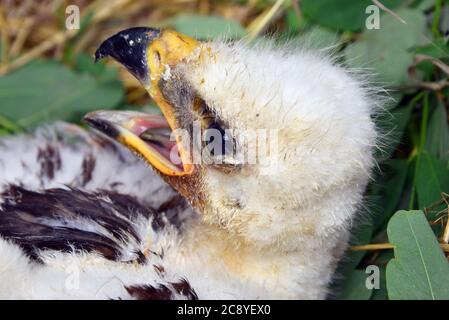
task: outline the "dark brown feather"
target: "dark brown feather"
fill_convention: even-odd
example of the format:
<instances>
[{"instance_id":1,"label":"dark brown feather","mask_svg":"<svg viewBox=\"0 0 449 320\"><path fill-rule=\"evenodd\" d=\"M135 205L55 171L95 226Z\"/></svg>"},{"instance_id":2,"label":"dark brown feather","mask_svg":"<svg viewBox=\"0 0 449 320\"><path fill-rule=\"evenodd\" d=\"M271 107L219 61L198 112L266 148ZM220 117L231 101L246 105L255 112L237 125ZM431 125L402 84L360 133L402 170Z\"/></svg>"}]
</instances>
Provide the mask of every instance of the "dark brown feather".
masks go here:
<instances>
[{"instance_id":1,"label":"dark brown feather","mask_svg":"<svg viewBox=\"0 0 449 320\"><path fill-rule=\"evenodd\" d=\"M182 279L178 282L170 282L165 285L163 284L158 284L157 286L147 285L141 285L125 286L125 288L130 295L134 298L140 300L172 300L176 298L176 294L180 295L189 300L198 300L198 296L189 283L186 279Z\"/></svg>"},{"instance_id":2,"label":"dark brown feather","mask_svg":"<svg viewBox=\"0 0 449 320\"><path fill-rule=\"evenodd\" d=\"M19 245L35 260L39 261L38 250L49 249L61 251L84 250L98 252L108 259L121 261L122 251L126 244L131 242L137 244L133 250L136 262L143 263L147 260L139 248L141 240L135 228L135 221L140 217L147 219L151 217L158 222L153 230L157 231L164 227L167 220L162 218L165 213L145 206L132 196L104 190L99 192L91 193L77 189L48 189L42 192L31 191L18 186L9 186L2 195L4 201L0 209L0 236L13 241ZM108 233L93 232L91 228L86 228L86 224L91 227L97 225L102 227ZM85 224L78 224L81 219Z\"/></svg>"}]
</instances>

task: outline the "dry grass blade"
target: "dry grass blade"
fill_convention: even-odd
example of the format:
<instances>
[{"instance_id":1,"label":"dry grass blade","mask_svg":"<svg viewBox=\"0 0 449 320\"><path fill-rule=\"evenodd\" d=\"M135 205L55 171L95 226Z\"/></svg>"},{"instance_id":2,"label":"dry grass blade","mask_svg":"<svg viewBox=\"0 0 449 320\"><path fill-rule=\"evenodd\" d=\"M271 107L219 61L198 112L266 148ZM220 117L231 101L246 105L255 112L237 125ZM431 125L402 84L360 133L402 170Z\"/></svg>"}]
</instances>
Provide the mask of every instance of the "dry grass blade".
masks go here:
<instances>
[{"instance_id":1,"label":"dry grass blade","mask_svg":"<svg viewBox=\"0 0 449 320\"><path fill-rule=\"evenodd\" d=\"M9 55L11 57L13 57L19 55L22 49L24 44L32 29L33 28L31 28L34 22L32 18L25 18L19 30L18 34L13 43L10 50Z\"/></svg>"},{"instance_id":2,"label":"dry grass blade","mask_svg":"<svg viewBox=\"0 0 449 320\"><path fill-rule=\"evenodd\" d=\"M279 14L283 4L284 4L285 0L277 0L275 4L270 8L266 11L265 11L258 17L248 26L247 30L249 34L247 40L249 42L253 41L269 24L272 19L278 14Z\"/></svg>"},{"instance_id":3,"label":"dry grass blade","mask_svg":"<svg viewBox=\"0 0 449 320\"><path fill-rule=\"evenodd\" d=\"M4 11L2 6L0 6L0 28L1 32L0 33L2 42L1 43L1 56L2 60L1 63L3 64L8 63L8 59L9 55L8 54L9 42L9 38L8 27L7 22L4 16Z\"/></svg>"},{"instance_id":4,"label":"dry grass blade","mask_svg":"<svg viewBox=\"0 0 449 320\"><path fill-rule=\"evenodd\" d=\"M442 192L442 196L445 203L447 207L446 213L446 217L448 218L446 221L446 223L441 240L443 243L448 244L449 240L449 217L448 219L449 213L449 204L448 200L449 198L449 194L443 193Z\"/></svg>"},{"instance_id":5,"label":"dry grass blade","mask_svg":"<svg viewBox=\"0 0 449 320\"><path fill-rule=\"evenodd\" d=\"M449 82L446 78L439 81L431 82L418 80L416 72L416 68L418 64L424 61L428 61L437 67L441 70L446 74L449 75L449 66L442 61L436 58L426 55L422 54L418 54L415 58L414 63L409 67L408 72L409 76L412 80L417 86L435 91L442 90L444 87L449 86Z\"/></svg>"},{"instance_id":6,"label":"dry grass blade","mask_svg":"<svg viewBox=\"0 0 449 320\"><path fill-rule=\"evenodd\" d=\"M40 44L10 63L3 63L0 69L0 76L29 62L55 46L63 43L77 34L77 30L65 30L56 33L50 38ZM98 11L94 11L95 13L92 19L91 24L97 24L107 19L132 0L116 0L112 2L96 1L85 9L88 11L95 7L98 7ZM0 14L0 26L3 20ZM8 57L9 53L4 56ZM7 29L2 27L2 30Z\"/></svg>"},{"instance_id":7,"label":"dry grass blade","mask_svg":"<svg viewBox=\"0 0 449 320\"><path fill-rule=\"evenodd\" d=\"M418 54L415 58L415 64L418 64L423 61L429 61L433 64L439 68L449 76L449 66L442 61L436 58L426 55L422 54Z\"/></svg>"},{"instance_id":8,"label":"dry grass blade","mask_svg":"<svg viewBox=\"0 0 449 320\"><path fill-rule=\"evenodd\" d=\"M72 36L75 32L71 31L57 33L53 37L42 43L38 46L29 51L25 54L21 56L9 64L3 65L0 69L0 76L27 63L39 56L54 46L63 42Z\"/></svg>"},{"instance_id":9,"label":"dry grass blade","mask_svg":"<svg viewBox=\"0 0 449 320\"><path fill-rule=\"evenodd\" d=\"M364 251L379 250L394 249L394 247L392 244L388 243L381 243L377 244L372 244L362 245L352 246L349 248L353 251Z\"/></svg>"},{"instance_id":10,"label":"dry grass blade","mask_svg":"<svg viewBox=\"0 0 449 320\"><path fill-rule=\"evenodd\" d=\"M292 0L292 6L295 13L298 18L301 18L302 16L302 12L299 4L299 0Z\"/></svg>"},{"instance_id":11,"label":"dry grass blade","mask_svg":"<svg viewBox=\"0 0 449 320\"><path fill-rule=\"evenodd\" d=\"M380 243L378 244L370 244L364 245L352 246L349 248L353 251L370 251L383 250L394 249L393 245L389 243ZM449 244L445 244L441 243L440 246L442 250L446 253L448 253L449 251Z\"/></svg>"}]
</instances>

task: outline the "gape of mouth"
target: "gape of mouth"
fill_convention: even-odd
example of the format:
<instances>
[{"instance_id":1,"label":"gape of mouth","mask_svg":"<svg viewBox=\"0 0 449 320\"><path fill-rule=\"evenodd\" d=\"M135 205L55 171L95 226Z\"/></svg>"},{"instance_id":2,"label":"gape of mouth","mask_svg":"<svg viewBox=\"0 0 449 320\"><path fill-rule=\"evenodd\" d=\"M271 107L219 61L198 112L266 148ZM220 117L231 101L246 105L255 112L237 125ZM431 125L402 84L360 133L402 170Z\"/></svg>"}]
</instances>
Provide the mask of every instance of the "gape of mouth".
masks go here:
<instances>
[{"instance_id":1,"label":"gape of mouth","mask_svg":"<svg viewBox=\"0 0 449 320\"><path fill-rule=\"evenodd\" d=\"M142 117L138 117L133 119L127 124L126 129L143 141L150 150L161 157L161 161L168 167L177 171L184 171L183 164L181 160L175 136L165 118L161 115L153 114Z\"/></svg>"},{"instance_id":2,"label":"gape of mouth","mask_svg":"<svg viewBox=\"0 0 449 320\"><path fill-rule=\"evenodd\" d=\"M191 174L195 168L191 158L197 149L199 157L193 158L202 160L202 156L207 156L208 163L219 160L229 155L233 155L235 144L227 135L220 120L206 107L204 102L192 108L197 120L184 129L171 127L168 120L163 115L131 111L100 110L88 114L84 117L84 121L107 136L116 140L131 150L146 161L152 166L163 174L178 176ZM222 164L219 161L213 164Z\"/></svg>"}]
</instances>

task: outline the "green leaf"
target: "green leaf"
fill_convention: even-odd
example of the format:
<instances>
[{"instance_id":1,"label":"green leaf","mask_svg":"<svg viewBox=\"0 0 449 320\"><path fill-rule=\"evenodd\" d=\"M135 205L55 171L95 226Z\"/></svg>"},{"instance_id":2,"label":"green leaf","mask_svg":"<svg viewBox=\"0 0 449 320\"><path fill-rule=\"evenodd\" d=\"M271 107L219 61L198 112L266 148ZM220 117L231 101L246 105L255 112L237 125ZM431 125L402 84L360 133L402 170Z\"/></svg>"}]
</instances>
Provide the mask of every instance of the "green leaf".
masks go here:
<instances>
[{"instance_id":1,"label":"green leaf","mask_svg":"<svg viewBox=\"0 0 449 320\"><path fill-rule=\"evenodd\" d=\"M388 83L389 85L406 83L408 79L407 69L413 62L413 53L410 49L424 42L424 34L426 23L424 15L419 11L407 9L403 9L396 12L408 23L405 25L390 15L382 14L380 20L380 29L376 30L366 30L363 34L361 40L348 46L345 53L347 64L352 67L365 67L372 68L374 72L378 74L380 81Z\"/></svg>"},{"instance_id":2,"label":"green leaf","mask_svg":"<svg viewBox=\"0 0 449 320\"><path fill-rule=\"evenodd\" d=\"M445 59L449 54L449 47L445 43L443 39L436 39L429 44L422 46L416 48L416 54L421 54L433 57L437 59ZM438 68L430 61L422 61L417 64L416 68L417 72L417 77L424 80L429 81L434 80L433 75Z\"/></svg>"},{"instance_id":3,"label":"green leaf","mask_svg":"<svg viewBox=\"0 0 449 320\"><path fill-rule=\"evenodd\" d=\"M6 130L0 127L0 137L6 135L7 135L11 133Z\"/></svg>"},{"instance_id":4,"label":"green leaf","mask_svg":"<svg viewBox=\"0 0 449 320\"><path fill-rule=\"evenodd\" d=\"M2 106L0 113L23 128L34 126L44 121L63 120L70 120L77 116L81 117L84 113L97 109L113 108L123 100L124 91L119 80L110 81L98 80L88 73L80 74L72 71L63 65L50 61L36 61L11 74L0 78L0 98Z\"/></svg>"},{"instance_id":5,"label":"green leaf","mask_svg":"<svg viewBox=\"0 0 449 320\"><path fill-rule=\"evenodd\" d=\"M421 0L418 6L417 5L417 9L422 10L427 10L431 8L431 7L435 5L435 0Z\"/></svg>"},{"instance_id":6,"label":"green leaf","mask_svg":"<svg viewBox=\"0 0 449 320\"><path fill-rule=\"evenodd\" d=\"M88 73L94 76L98 82L103 83L113 83L118 81L119 77L118 69L114 67L107 67L104 61L95 62L91 55L83 54L79 54L76 59L75 64L75 69L81 73Z\"/></svg>"},{"instance_id":7,"label":"green leaf","mask_svg":"<svg viewBox=\"0 0 449 320\"><path fill-rule=\"evenodd\" d=\"M105 63L104 64L102 60L97 63L93 60L91 56L82 53L77 56L75 62L75 67L79 72L84 73L84 72L89 73L93 75L98 76L102 75L105 71L107 69Z\"/></svg>"},{"instance_id":8,"label":"green leaf","mask_svg":"<svg viewBox=\"0 0 449 320\"><path fill-rule=\"evenodd\" d=\"M358 223L354 223L354 226L351 231L351 237L349 241L351 245L363 245L368 244L372 236L373 230L373 226L372 222L360 219L361 220L356 222ZM347 270L356 268L362 259L366 252L362 251L350 251L345 259L345 263Z\"/></svg>"},{"instance_id":9,"label":"green leaf","mask_svg":"<svg viewBox=\"0 0 449 320\"><path fill-rule=\"evenodd\" d=\"M445 163L438 159L434 156L425 151L424 151L419 155L415 180L415 186L417 191L419 208L423 208L441 199L441 192L449 193L449 171Z\"/></svg>"},{"instance_id":10,"label":"green leaf","mask_svg":"<svg viewBox=\"0 0 449 320\"><path fill-rule=\"evenodd\" d=\"M318 26L314 26L299 36L295 38L298 42L303 43L305 47L315 48L317 49L330 48L339 44L340 40L339 35L335 32Z\"/></svg>"},{"instance_id":11,"label":"green leaf","mask_svg":"<svg viewBox=\"0 0 449 320\"><path fill-rule=\"evenodd\" d=\"M339 299L345 299L345 296L349 295L353 289L349 289L357 283L357 279L353 278L358 276L352 273L359 271L356 268L367 252L363 251L355 251L349 250L345 255L344 259L341 259L338 265L337 272L344 280L343 285L343 290L340 292ZM353 227L351 230L351 234L350 245L363 245L369 243L372 236L373 227L371 222L365 220L360 222L361 218L360 220L354 222ZM335 290L339 291L338 284L339 286L339 281L333 284ZM347 284L345 283L349 281L352 283Z\"/></svg>"},{"instance_id":12,"label":"green leaf","mask_svg":"<svg viewBox=\"0 0 449 320\"><path fill-rule=\"evenodd\" d=\"M285 20L287 28L287 32L292 33L296 33L298 32L305 27L305 20L298 17L295 11L291 8L288 8L285 15Z\"/></svg>"},{"instance_id":13,"label":"green leaf","mask_svg":"<svg viewBox=\"0 0 449 320\"><path fill-rule=\"evenodd\" d=\"M347 278L343 286L339 299L346 300L369 300L373 292L372 290L366 288L366 280L368 276L364 270L353 270Z\"/></svg>"},{"instance_id":14,"label":"green leaf","mask_svg":"<svg viewBox=\"0 0 449 320\"><path fill-rule=\"evenodd\" d=\"M382 200L379 204L382 208L382 212L380 214L375 220L375 228L376 230L384 225L395 211L396 211L401 199L403 193L409 168L407 160L397 159L392 159L388 161L387 169L384 172L389 173L388 178L380 181Z\"/></svg>"},{"instance_id":15,"label":"green leaf","mask_svg":"<svg viewBox=\"0 0 449 320\"><path fill-rule=\"evenodd\" d=\"M433 41L429 44L422 46L416 48L416 53L431 56L438 59L447 58L448 55L449 57L449 48L443 39L435 39L437 40Z\"/></svg>"},{"instance_id":16,"label":"green leaf","mask_svg":"<svg viewBox=\"0 0 449 320\"><path fill-rule=\"evenodd\" d=\"M407 105L394 108L390 113L383 114L377 119L376 123L382 132L388 133L387 137L388 141L380 150L376 150L376 159L381 162L386 160L390 158L396 149L398 145L402 140L404 133L411 116L415 103L410 103Z\"/></svg>"},{"instance_id":17,"label":"green leaf","mask_svg":"<svg viewBox=\"0 0 449 320\"><path fill-rule=\"evenodd\" d=\"M228 20L221 17L215 16L186 15L179 15L168 23L178 31L184 34L200 39L213 39L219 37L223 37L231 39L239 38L245 35L245 31L241 25L237 22L232 20Z\"/></svg>"},{"instance_id":18,"label":"green leaf","mask_svg":"<svg viewBox=\"0 0 449 320\"><path fill-rule=\"evenodd\" d=\"M368 16L366 13L366 9L368 6L373 4L371 0L337 0L301 0L301 7L305 16L314 22L323 26L336 30L343 30L356 31L362 29L365 25L365 21ZM385 6L392 8L401 3L401 0L387 0L382 2Z\"/></svg>"},{"instance_id":19,"label":"green leaf","mask_svg":"<svg viewBox=\"0 0 449 320\"><path fill-rule=\"evenodd\" d=\"M396 257L388 263L386 275L388 294L390 299L449 299L449 265L422 211L398 211L392 218L388 225L388 234L390 242L395 246L394 252Z\"/></svg>"},{"instance_id":20,"label":"green leaf","mask_svg":"<svg viewBox=\"0 0 449 320\"><path fill-rule=\"evenodd\" d=\"M371 300L388 300L388 294L386 286L386 268L384 265L383 267L379 267L380 273L380 288L378 289L373 289L373 293L371 297ZM388 252L390 251L385 251Z\"/></svg>"},{"instance_id":21,"label":"green leaf","mask_svg":"<svg viewBox=\"0 0 449 320\"><path fill-rule=\"evenodd\" d=\"M431 116L429 121L427 138L426 145L426 150L432 155L445 162L449 161L449 133L448 116L444 104L440 101L437 105Z\"/></svg>"}]
</instances>

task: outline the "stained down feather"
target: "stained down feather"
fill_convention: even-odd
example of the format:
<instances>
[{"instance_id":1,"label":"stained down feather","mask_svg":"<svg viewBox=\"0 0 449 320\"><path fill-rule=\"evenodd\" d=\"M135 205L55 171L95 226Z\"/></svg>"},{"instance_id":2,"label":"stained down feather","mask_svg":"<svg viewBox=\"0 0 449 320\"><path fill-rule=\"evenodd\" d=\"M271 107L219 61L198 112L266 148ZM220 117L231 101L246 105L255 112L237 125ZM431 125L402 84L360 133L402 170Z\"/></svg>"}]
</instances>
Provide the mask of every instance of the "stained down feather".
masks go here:
<instances>
[{"instance_id":1,"label":"stained down feather","mask_svg":"<svg viewBox=\"0 0 449 320\"><path fill-rule=\"evenodd\" d=\"M40 129L34 134L5 139L1 146L0 166L3 171L0 219L0 298L225 299L324 299L336 266L347 246L350 226L361 203L374 161L372 153L378 136L372 118L383 102L362 78L336 64L329 55L321 51L220 41L202 42L170 30L141 27L124 30L104 41L95 54L95 60L111 57L123 65L140 81L160 108L162 115L125 111L99 111L87 114L84 120L101 134L89 133L75 126L59 124ZM276 144L270 146L270 165L257 161L249 163L242 156L250 151L245 132L262 130L275 133ZM224 147L210 150L205 142L194 140L193 124L220 133ZM192 162L192 155L198 148L207 161Z\"/></svg>"}]
</instances>

